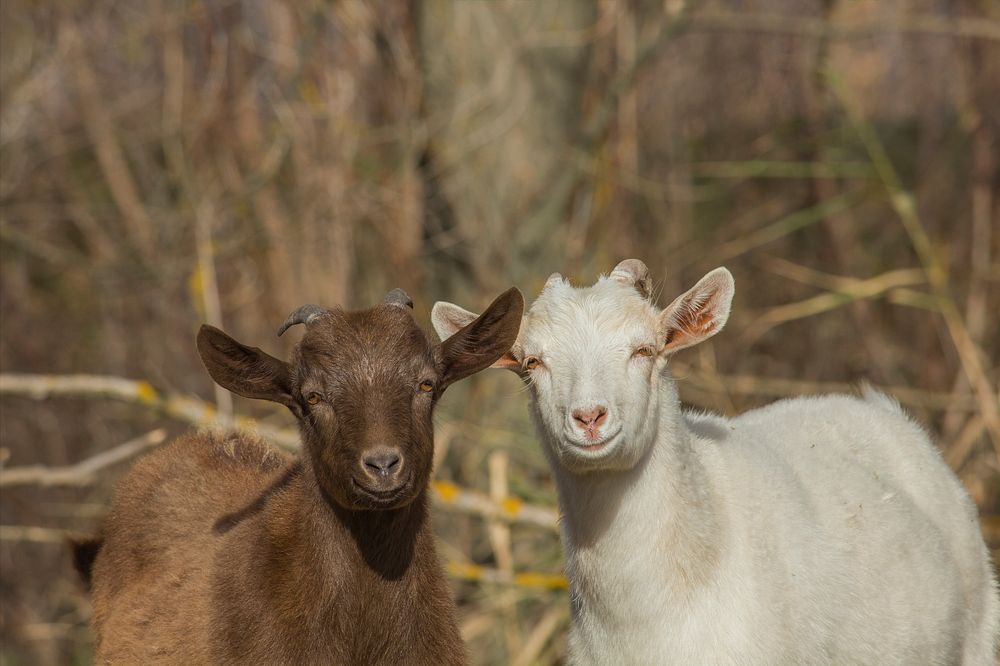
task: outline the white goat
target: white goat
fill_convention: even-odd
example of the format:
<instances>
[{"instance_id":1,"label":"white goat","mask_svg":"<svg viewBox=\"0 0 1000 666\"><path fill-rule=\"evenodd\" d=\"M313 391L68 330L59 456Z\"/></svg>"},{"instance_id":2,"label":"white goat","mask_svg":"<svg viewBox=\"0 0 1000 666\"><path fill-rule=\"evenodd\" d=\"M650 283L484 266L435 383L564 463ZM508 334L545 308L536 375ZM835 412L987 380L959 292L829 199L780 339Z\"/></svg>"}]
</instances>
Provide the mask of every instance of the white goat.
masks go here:
<instances>
[{"instance_id":1,"label":"white goat","mask_svg":"<svg viewBox=\"0 0 1000 666\"><path fill-rule=\"evenodd\" d=\"M1000 620L1000 600L973 504L926 435L892 399L867 388L862 398L843 395L789 399L731 418L682 411L667 360L675 352L709 338L725 325L734 291L733 276L724 268L715 269L661 312L650 301L646 266L630 259L589 288L574 288L554 273L524 319L515 348L493 366L514 369L530 386L537 430L557 483L563 515L562 534L571 589L570 661L589 664L993 664ZM437 332L446 339L476 316L450 303L437 303L431 316Z\"/></svg>"}]
</instances>

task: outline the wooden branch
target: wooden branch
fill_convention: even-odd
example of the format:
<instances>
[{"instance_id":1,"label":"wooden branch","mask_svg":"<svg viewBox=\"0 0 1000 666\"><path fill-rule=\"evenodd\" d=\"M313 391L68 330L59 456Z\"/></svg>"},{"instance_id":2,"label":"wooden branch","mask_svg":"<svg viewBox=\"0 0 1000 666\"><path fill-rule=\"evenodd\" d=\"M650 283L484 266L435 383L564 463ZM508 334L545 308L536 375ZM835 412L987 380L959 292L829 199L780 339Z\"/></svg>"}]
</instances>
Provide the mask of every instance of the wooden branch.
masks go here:
<instances>
[{"instance_id":1,"label":"wooden branch","mask_svg":"<svg viewBox=\"0 0 1000 666\"><path fill-rule=\"evenodd\" d=\"M580 128L581 138L578 144L579 150L586 155L591 155L605 138L617 113L619 103L632 90L640 76L655 59L656 55L674 38L685 31L693 2L689 0L682 0L678 10L656 26L657 30L648 38L640 39L635 54L628 67L618 72L608 85L605 94ZM570 168L561 170L549 186L543 203L531 215L529 222L522 226L522 232L518 235L519 245L524 256L531 256L532 249L545 247L556 224L560 223L574 191L586 168L578 162L573 162Z\"/></svg>"},{"instance_id":2,"label":"wooden branch","mask_svg":"<svg viewBox=\"0 0 1000 666\"><path fill-rule=\"evenodd\" d=\"M550 589L569 589L568 581L564 575L532 572L511 573L467 563L452 561L447 563L446 568L449 575L458 579L500 585L511 585L519 587Z\"/></svg>"},{"instance_id":3,"label":"wooden branch","mask_svg":"<svg viewBox=\"0 0 1000 666\"><path fill-rule=\"evenodd\" d=\"M165 415L196 426L218 425L217 412L213 406L197 398L158 391L148 382L111 376L93 375L59 375L7 374L0 374L0 395L18 395L38 400L54 397L103 397L143 405ZM284 449L296 451L299 445L299 434L293 430L275 428L246 417L236 417L232 423L224 424L238 430L258 433Z\"/></svg>"},{"instance_id":4,"label":"wooden branch","mask_svg":"<svg viewBox=\"0 0 1000 666\"><path fill-rule=\"evenodd\" d=\"M900 269L891 271L866 279L840 278L830 291L799 301L770 308L754 320L741 337L743 344L748 346L772 328L787 322L808 317L844 306L856 301L875 298L901 287L923 284L927 281L923 271L910 269Z\"/></svg>"},{"instance_id":5,"label":"wooden branch","mask_svg":"<svg viewBox=\"0 0 1000 666\"><path fill-rule=\"evenodd\" d=\"M111 197L119 211L130 239L144 259L150 259L155 252L154 226L143 202L115 130L114 122L109 113L104 94L100 91L97 74L94 70L87 52L85 39L71 20L64 20L60 26L60 40L65 47L72 71L71 82L75 85L86 132L91 142Z\"/></svg>"},{"instance_id":6,"label":"wooden branch","mask_svg":"<svg viewBox=\"0 0 1000 666\"><path fill-rule=\"evenodd\" d=\"M166 430L161 428L152 431L72 465L52 468L41 465L24 466L0 470L0 488L25 485L37 485L42 487L65 486L83 486L95 482L98 477L98 473L106 468L130 459L149 449L162 443L166 438Z\"/></svg>"},{"instance_id":7,"label":"wooden branch","mask_svg":"<svg viewBox=\"0 0 1000 666\"><path fill-rule=\"evenodd\" d=\"M522 647L511 663L514 666L528 666L539 662L539 655L553 637L565 624L568 619L569 610L566 606L559 604L549 609L540 619L529 634Z\"/></svg>"},{"instance_id":8,"label":"wooden branch","mask_svg":"<svg viewBox=\"0 0 1000 666\"><path fill-rule=\"evenodd\" d=\"M852 190L832 197L810 207L794 211L769 224L746 235L722 244L713 255L721 262L739 256L766 244L770 243L808 226L819 223L831 216L859 205L868 198L869 192L865 190Z\"/></svg>"},{"instance_id":9,"label":"wooden branch","mask_svg":"<svg viewBox=\"0 0 1000 666\"><path fill-rule=\"evenodd\" d=\"M983 366L981 350L973 338L950 292L947 272L920 220L912 194L906 190L899 175L875 129L847 90L839 76L829 69L826 74L831 90L844 110L855 132L863 144L889 198L890 203L906 232L927 276L932 292L939 302L939 306L960 361L975 395L998 458L1000 460L1000 403Z\"/></svg>"},{"instance_id":10,"label":"wooden branch","mask_svg":"<svg viewBox=\"0 0 1000 666\"><path fill-rule=\"evenodd\" d=\"M104 397L144 405L191 424L204 426L215 424L215 411L211 405L196 398L167 394L156 391L148 382L111 376L79 375L58 376L54 375L0 374L0 395L15 395L41 400L53 397ZM531 505L511 496L497 503L484 494L465 489L446 481L431 481L431 496L436 505L446 510L478 515L488 519L533 525L552 530L557 530L558 512L550 507ZM28 485L59 486L85 485L96 480L95 475L82 473L80 469L94 471L141 452L140 446L123 450L134 441L66 468L50 468L39 466L8 469L0 477L0 486ZM300 436L294 430L271 428L245 417L237 417L232 424L235 429L253 432L290 450L298 450ZM159 430L143 437L155 438Z\"/></svg>"},{"instance_id":11,"label":"wooden branch","mask_svg":"<svg viewBox=\"0 0 1000 666\"><path fill-rule=\"evenodd\" d=\"M195 214L196 252L197 259L196 272L197 280L192 280L194 295L199 298L205 323L222 328L222 310L215 264L215 250L212 234L212 221L215 216L212 204L205 199L197 205ZM219 419L226 424L232 421L234 411L232 394L220 385L214 383L215 401Z\"/></svg>"},{"instance_id":12,"label":"wooden branch","mask_svg":"<svg viewBox=\"0 0 1000 666\"><path fill-rule=\"evenodd\" d=\"M857 384L845 382L821 382L734 374L719 376L729 393L740 395L779 397L833 393L857 394ZM889 394L903 404L919 408L940 410L947 409L954 398L956 407L972 412L977 410L977 399L972 393L956 394L921 390L902 386L881 386L876 388ZM694 367L681 361L671 361L675 379L682 385L689 384L699 390L714 393L718 392L715 381L709 381Z\"/></svg>"},{"instance_id":13,"label":"wooden branch","mask_svg":"<svg viewBox=\"0 0 1000 666\"><path fill-rule=\"evenodd\" d=\"M64 545L69 538L80 536L79 532L57 528L51 528L36 526L8 525L0 525L0 541L7 541L37 543L46 543Z\"/></svg>"},{"instance_id":14,"label":"wooden branch","mask_svg":"<svg viewBox=\"0 0 1000 666\"><path fill-rule=\"evenodd\" d=\"M781 33L825 39L857 39L889 34L907 34L950 37L995 41L1000 41L1000 24L989 19L972 17L908 16L895 17L889 22L855 21L829 21L823 18L802 17L763 13L705 12L690 15L689 28L690 32L703 31L748 32Z\"/></svg>"},{"instance_id":15,"label":"wooden branch","mask_svg":"<svg viewBox=\"0 0 1000 666\"><path fill-rule=\"evenodd\" d=\"M561 590L568 589L568 582L564 575L530 571L514 572L506 572L465 562L453 561L446 563L447 574L457 579L488 584L540 589ZM80 532L59 528L18 525L0 525L0 541L65 545L69 539L80 536Z\"/></svg>"}]
</instances>

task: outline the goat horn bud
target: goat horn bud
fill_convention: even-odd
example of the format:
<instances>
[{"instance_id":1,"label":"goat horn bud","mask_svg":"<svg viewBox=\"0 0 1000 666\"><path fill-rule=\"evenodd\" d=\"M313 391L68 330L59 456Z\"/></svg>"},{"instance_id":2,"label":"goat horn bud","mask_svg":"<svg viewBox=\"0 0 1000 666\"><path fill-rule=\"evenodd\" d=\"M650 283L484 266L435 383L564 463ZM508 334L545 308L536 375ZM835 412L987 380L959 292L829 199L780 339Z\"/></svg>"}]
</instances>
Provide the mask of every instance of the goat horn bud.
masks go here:
<instances>
[{"instance_id":1,"label":"goat horn bud","mask_svg":"<svg viewBox=\"0 0 1000 666\"><path fill-rule=\"evenodd\" d=\"M561 282L565 279L563 277L560 273L556 272L550 275L546 281L543 287L543 291L548 288L553 286L557 283Z\"/></svg>"},{"instance_id":2,"label":"goat horn bud","mask_svg":"<svg viewBox=\"0 0 1000 666\"><path fill-rule=\"evenodd\" d=\"M314 304L308 304L302 306L292 313L288 317L277 331L279 337L290 327L297 324L304 324L308 326L311 323L317 318L329 313L326 309Z\"/></svg>"},{"instance_id":3,"label":"goat horn bud","mask_svg":"<svg viewBox=\"0 0 1000 666\"><path fill-rule=\"evenodd\" d=\"M413 301L403 289L399 288L394 288L386 294L384 301L385 304L393 305L399 307L407 307L413 310Z\"/></svg>"},{"instance_id":4,"label":"goat horn bud","mask_svg":"<svg viewBox=\"0 0 1000 666\"><path fill-rule=\"evenodd\" d=\"M649 281L649 271L647 267L641 260L635 259L626 259L618 264L610 274L610 278L627 285L634 286L637 290L644 298L648 298L650 294Z\"/></svg>"}]
</instances>

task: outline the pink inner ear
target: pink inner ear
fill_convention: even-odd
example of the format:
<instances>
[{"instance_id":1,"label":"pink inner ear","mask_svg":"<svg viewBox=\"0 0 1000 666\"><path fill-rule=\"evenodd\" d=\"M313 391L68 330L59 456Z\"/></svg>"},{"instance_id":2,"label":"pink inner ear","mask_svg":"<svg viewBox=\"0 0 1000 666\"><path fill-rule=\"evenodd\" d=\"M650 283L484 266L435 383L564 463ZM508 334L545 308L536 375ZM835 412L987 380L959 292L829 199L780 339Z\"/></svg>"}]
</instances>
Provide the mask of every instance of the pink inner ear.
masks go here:
<instances>
[{"instance_id":1,"label":"pink inner ear","mask_svg":"<svg viewBox=\"0 0 1000 666\"><path fill-rule=\"evenodd\" d=\"M712 294L700 302L699 295L693 295L686 298L679 305L672 317L672 325L667 331L664 349L682 348L696 343L712 334L717 326L714 314L717 303L717 296Z\"/></svg>"}]
</instances>

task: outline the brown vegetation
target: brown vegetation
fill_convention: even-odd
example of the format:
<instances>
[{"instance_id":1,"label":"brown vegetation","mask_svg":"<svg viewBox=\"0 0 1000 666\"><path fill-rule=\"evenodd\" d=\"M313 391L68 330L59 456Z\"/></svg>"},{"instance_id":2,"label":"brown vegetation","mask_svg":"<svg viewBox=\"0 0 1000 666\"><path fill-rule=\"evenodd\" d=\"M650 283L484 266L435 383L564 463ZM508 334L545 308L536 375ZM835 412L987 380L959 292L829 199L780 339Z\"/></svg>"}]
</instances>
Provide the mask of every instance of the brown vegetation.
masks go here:
<instances>
[{"instance_id":1,"label":"brown vegetation","mask_svg":"<svg viewBox=\"0 0 1000 666\"><path fill-rule=\"evenodd\" d=\"M687 403L732 413L792 393L847 389L863 378L885 388L937 436L947 459L979 504L991 548L1000 548L1000 425L997 402L1000 312L1000 117L1000 17L996 3L979 0L780 0L532 3L423 1L261 2L8 2L0 10L0 296L2 300L0 458L0 660L10 664L86 661L90 607L61 545L66 533L89 533L106 510L111 484L131 457L197 422L254 420L266 438L290 445L288 416L214 389L194 353L196 327L206 320L285 356L291 344L270 337L289 309L307 301L358 308L399 285L415 297L419 322L438 298L481 308L488 295L516 283L530 299L553 270L587 282L625 257L641 257L651 268L653 294L673 294L717 264L731 268L738 288L728 329L697 351L683 352L674 367ZM455 387L441 405L435 454L436 533L457 594L462 634L477 662L549 664L562 656L567 610L558 541L550 523L555 492L530 428L519 383L508 373L486 373Z\"/></svg>"}]
</instances>

